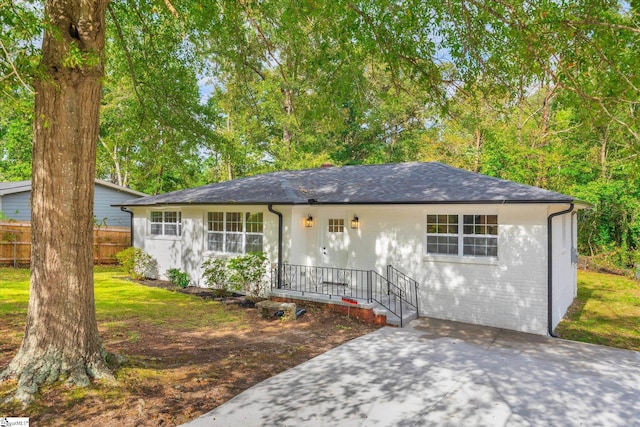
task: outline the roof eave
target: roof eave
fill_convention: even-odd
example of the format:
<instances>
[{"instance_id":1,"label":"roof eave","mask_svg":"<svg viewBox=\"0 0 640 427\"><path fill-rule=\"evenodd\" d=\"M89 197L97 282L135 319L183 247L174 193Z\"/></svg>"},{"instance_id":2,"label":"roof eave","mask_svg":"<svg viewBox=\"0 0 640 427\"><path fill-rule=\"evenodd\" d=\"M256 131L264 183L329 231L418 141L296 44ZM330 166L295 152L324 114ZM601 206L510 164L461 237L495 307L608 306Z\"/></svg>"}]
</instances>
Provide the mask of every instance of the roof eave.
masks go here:
<instances>
[{"instance_id":1,"label":"roof eave","mask_svg":"<svg viewBox=\"0 0 640 427\"><path fill-rule=\"evenodd\" d=\"M116 207L142 207L183 206L236 205L240 206L255 205L307 205L311 204L316 205L437 205L441 204L454 205L504 204L568 204L575 203L577 208L592 208L591 204L573 199L564 199L560 200L552 199L532 199L510 200L501 199L503 200L447 200L425 201L321 201L310 202L272 201L218 201L196 202L171 202L149 203L123 204L116 204L110 205Z\"/></svg>"},{"instance_id":2,"label":"roof eave","mask_svg":"<svg viewBox=\"0 0 640 427\"><path fill-rule=\"evenodd\" d=\"M128 207L132 208L139 207L151 207L174 206L191 206L232 205L244 206L253 205L267 205L271 204L280 205L293 205L294 203L287 201L274 201L270 202L258 201L245 201L241 202L231 201L225 202L171 202L149 203L123 204L113 204L112 207Z\"/></svg>"},{"instance_id":3,"label":"roof eave","mask_svg":"<svg viewBox=\"0 0 640 427\"><path fill-rule=\"evenodd\" d=\"M27 186L29 187L19 187L3 190L0 191L0 197L5 196L13 195L31 191L31 186Z\"/></svg>"},{"instance_id":4,"label":"roof eave","mask_svg":"<svg viewBox=\"0 0 640 427\"><path fill-rule=\"evenodd\" d=\"M150 196L150 195L130 188L121 186L101 179L95 178L95 183L114 190L125 193L130 194L135 196L146 197Z\"/></svg>"}]
</instances>

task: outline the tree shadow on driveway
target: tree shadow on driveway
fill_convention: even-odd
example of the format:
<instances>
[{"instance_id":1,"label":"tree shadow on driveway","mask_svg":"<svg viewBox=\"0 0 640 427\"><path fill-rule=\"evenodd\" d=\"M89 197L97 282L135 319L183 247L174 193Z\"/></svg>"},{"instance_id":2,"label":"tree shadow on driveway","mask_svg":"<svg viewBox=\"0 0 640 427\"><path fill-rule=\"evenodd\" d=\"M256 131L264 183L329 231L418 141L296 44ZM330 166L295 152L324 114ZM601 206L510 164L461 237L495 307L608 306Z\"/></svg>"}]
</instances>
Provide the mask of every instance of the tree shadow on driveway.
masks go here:
<instances>
[{"instance_id":1,"label":"tree shadow on driveway","mask_svg":"<svg viewBox=\"0 0 640 427\"><path fill-rule=\"evenodd\" d=\"M637 403L640 387L640 353L490 328L421 318L406 329L385 328L354 340L255 386L213 411L186 425L190 427L233 425L254 426L273 425L392 426L445 425L485 425L489 426L512 425L548 426L553 425L640 425L640 408Z\"/></svg>"}]
</instances>

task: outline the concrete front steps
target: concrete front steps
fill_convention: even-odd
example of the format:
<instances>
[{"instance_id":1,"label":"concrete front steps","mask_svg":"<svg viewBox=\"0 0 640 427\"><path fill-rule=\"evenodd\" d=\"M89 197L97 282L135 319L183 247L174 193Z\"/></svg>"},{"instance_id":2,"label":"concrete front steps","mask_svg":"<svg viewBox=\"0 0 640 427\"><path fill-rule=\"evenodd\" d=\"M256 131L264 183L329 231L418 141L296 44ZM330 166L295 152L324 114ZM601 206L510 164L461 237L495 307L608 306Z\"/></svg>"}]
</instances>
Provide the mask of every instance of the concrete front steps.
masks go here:
<instances>
[{"instance_id":1,"label":"concrete front steps","mask_svg":"<svg viewBox=\"0 0 640 427\"><path fill-rule=\"evenodd\" d=\"M376 303L373 311L375 315L385 316L386 320L386 324L390 326L403 327L409 324L409 322L418 318L416 310L412 307L408 306L403 307L403 311L402 322L400 321L400 317L392 313L382 306Z\"/></svg>"}]
</instances>

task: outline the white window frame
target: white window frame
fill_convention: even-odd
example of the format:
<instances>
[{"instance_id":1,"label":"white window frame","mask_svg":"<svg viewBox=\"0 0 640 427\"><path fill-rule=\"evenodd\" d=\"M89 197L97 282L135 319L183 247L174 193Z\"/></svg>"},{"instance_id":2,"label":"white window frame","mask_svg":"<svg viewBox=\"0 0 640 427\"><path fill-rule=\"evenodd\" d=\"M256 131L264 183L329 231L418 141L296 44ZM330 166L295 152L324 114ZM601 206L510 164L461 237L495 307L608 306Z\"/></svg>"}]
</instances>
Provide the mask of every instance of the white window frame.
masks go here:
<instances>
[{"instance_id":1,"label":"white window frame","mask_svg":"<svg viewBox=\"0 0 640 427\"><path fill-rule=\"evenodd\" d=\"M460 213L456 214L446 213L428 213L425 219L425 223L426 229L424 243L424 255L428 257L439 258L451 257L461 259L476 259L494 260L498 258L499 244L499 220L497 214L471 213ZM495 242L495 245L483 245L486 247L496 247L495 254L486 255L480 254L465 254L465 240L470 238L477 239L488 239ZM456 241L456 249L455 253L429 252L429 237L443 237L449 239L454 238ZM465 216L472 216L495 217L495 224L465 224ZM450 228L454 223L450 222L440 223L438 219L435 223L429 221L429 216L446 216L448 221L450 216L457 216L457 233L451 232ZM488 231L487 227L495 228L495 234L491 233L482 234L473 232L469 233L465 233L465 225L474 229L485 227L485 231ZM429 225L444 226L447 230L443 232L429 232Z\"/></svg>"},{"instance_id":2,"label":"white window frame","mask_svg":"<svg viewBox=\"0 0 640 427\"><path fill-rule=\"evenodd\" d=\"M461 252L461 256L468 256L488 258L496 258L498 254L498 234L499 230L498 221L498 216L494 214L459 214L462 223L461 234L462 239ZM495 254L481 254L475 253L469 254L464 252L466 247L478 248L484 248L488 252L489 248L495 247ZM466 239L480 239L495 241L495 245L475 245L477 244L469 245L467 244ZM485 222L475 223L475 217L485 217ZM474 221L470 224L465 222L466 217L474 217ZM474 231L471 233L466 232L465 227L471 227ZM495 217L495 223L488 221L488 217ZM482 230L484 227L485 233L475 232L476 229ZM489 229L495 229L495 233L488 233Z\"/></svg>"},{"instance_id":3,"label":"white window frame","mask_svg":"<svg viewBox=\"0 0 640 427\"><path fill-rule=\"evenodd\" d=\"M149 214L149 235L152 237L160 237L179 238L182 234L182 212L177 210L166 211L156 210L151 210ZM175 221L167 221L168 215L175 215ZM154 214L160 214L161 219L160 221L154 220ZM177 233L168 233L167 231L174 227L175 227ZM160 232L154 232L154 226L159 227Z\"/></svg>"},{"instance_id":4,"label":"white window frame","mask_svg":"<svg viewBox=\"0 0 640 427\"><path fill-rule=\"evenodd\" d=\"M243 216L244 220L244 245L243 249L247 254L248 237L253 236L257 236L261 237L261 250L260 252L264 252L264 216L263 212L245 212ZM256 221L249 221L254 215L258 215L262 218L260 222ZM250 228L254 228L253 225L258 226L262 231L249 231ZM259 251L248 251L251 252L257 252Z\"/></svg>"},{"instance_id":5,"label":"white window frame","mask_svg":"<svg viewBox=\"0 0 640 427\"><path fill-rule=\"evenodd\" d=\"M260 211L255 212L245 211L209 211L206 216L205 243L205 252L212 253L230 255L241 255L247 253L248 240L247 237L252 236L260 236L262 240L261 244L262 248L260 252L264 252L264 214ZM215 249L210 247L209 236L213 235L217 235L222 237L221 242L222 250ZM228 237L231 236L240 236L240 251L230 251L229 246L231 243ZM259 222L249 221L253 215L258 215L263 219ZM263 231L248 231L252 224L256 225ZM229 226L234 223L240 225L241 230L229 230L226 228L238 228ZM216 222L222 225L222 230L212 230L213 226ZM230 217L238 213L242 222L238 222ZM222 222L211 217L217 214L222 214Z\"/></svg>"},{"instance_id":6,"label":"white window frame","mask_svg":"<svg viewBox=\"0 0 640 427\"><path fill-rule=\"evenodd\" d=\"M439 256L446 255L455 256L459 255L460 245L460 238L459 234L460 230L460 219L458 214L428 214L426 218L427 231L425 241L425 253L428 255ZM437 240L443 238L447 240L455 239L456 243L456 249L455 253L448 252L429 252L429 246L433 244L429 242L429 238L434 238ZM430 226L435 226L436 232L429 232ZM428 217L435 217L435 222L430 222ZM451 233L450 227L456 227L455 233ZM456 217L456 222L448 222L454 216ZM450 243L442 243L443 247L452 245ZM444 231L440 232L441 227L444 227ZM434 242L437 247L441 244ZM442 219L446 220L443 222L439 221Z\"/></svg>"}]
</instances>

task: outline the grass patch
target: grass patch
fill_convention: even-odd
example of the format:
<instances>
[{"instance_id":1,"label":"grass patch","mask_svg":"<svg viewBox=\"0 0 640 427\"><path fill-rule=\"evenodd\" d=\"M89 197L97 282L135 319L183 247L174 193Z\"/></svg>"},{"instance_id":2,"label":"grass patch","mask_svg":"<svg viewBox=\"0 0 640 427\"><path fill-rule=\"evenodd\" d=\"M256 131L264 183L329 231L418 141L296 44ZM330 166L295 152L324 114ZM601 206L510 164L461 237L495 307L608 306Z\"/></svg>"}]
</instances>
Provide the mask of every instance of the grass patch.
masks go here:
<instances>
[{"instance_id":1,"label":"grass patch","mask_svg":"<svg viewBox=\"0 0 640 427\"><path fill-rule=\"evenodd\" d=\"M599 344L631 350L640 351L640 282L626 277L609 274L580 271L578 277L578 295L565 317L557 327L556 331L562 338L584 342Z\"/></svg>"},{"instance_id":2,"label":"grass patch","mask_svg":"<svg viewBox=\"0 0 640 427\"><path fill-rule=\"evenodd\" d=\"M94 287L96 303L96 312L98 323L107 328L115 328L124 323L128 324L136 320L148 322L159 326L169 324L180 329L191 329L217 325L221 323L240 321L241 317L238 312L227 310L217 302L205 301L200 298L175 292L171 292L161 289L147 287L128 280L120 269L113 267L96 267L94 274ZM26 317L29 294L29 270L23 269L0 268L0 322L12 323L15 318L23 323Z\"/></svg>"},{"instance_id":3,"label":"grass patch","mask_svg":"<svg viewBox=\"0 0 640 427\"><path fill-rule=\"evenodd\" d=\"M233 312L222 307L218 302L206 301L201 298L176 292L169 292L164 289L146 287L126 279L123 272L114 268L108 269L102 268L95 271L94 276L96 304L96 311L98 322L112 325L123 322L131 323L132 320L143 319L157 326L170 325L174 328L185 329L195 329L209 326L213 327L221 323L234 322L240 321L241 317L238 312Z\"/></svg>"},{"instance_id":4,"label":"grass patch","mask_svg":"<svg viewBox=\"0 0 640 427\"><path fill-rule=\"evenodd\" d=\"M194 296L145 286L128 280L118 267L96 267L94 271L94 288L96 303L96 314L101 337L107 346L137 345L152 330L165 330L170 334L187 333L224 327L243 328L247 326L242 310L231 310L226 306ZM108 402L111 407L114 403L123 404L124 400L140 387L147 391L157 386L158 381L172 375L167 369L167 362L131 354L129 361L115 373L120 382L115 386L102 384L98 382L87 388L69 388L59 383L42 387L37 400L25 410L13 403L0 403L1 413L8 411L15 414L26 413L37 418L52 410L42 403L50 401L71 412L71 408L90 406L95 402ZM0 341L0 348L17 348L21 342L26 319L29 296L29 269L0 268ZM16 386L14 381L0 384L0 398L13 394ZM0 367L9 362L10 357L7 353L2 359ZM126 347L132 352L136 352L136 347Z\"/></svg>"},{"instance_id":5,"label":"grass patch","mask_svg":"<svg viewBox=\"0 0 640 427\"><path fill-rule=\"evenodd\" d=\"M16 317L25 317L27 312L27 306L29 295L29 270L6 268L0 268L0 321L4 321Z\"/></svg>"}]
</instances>

